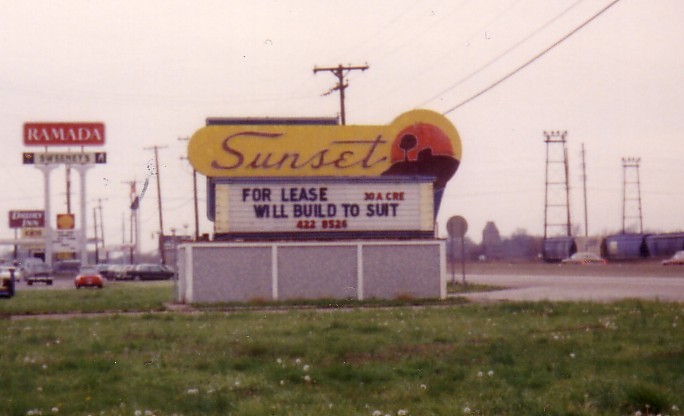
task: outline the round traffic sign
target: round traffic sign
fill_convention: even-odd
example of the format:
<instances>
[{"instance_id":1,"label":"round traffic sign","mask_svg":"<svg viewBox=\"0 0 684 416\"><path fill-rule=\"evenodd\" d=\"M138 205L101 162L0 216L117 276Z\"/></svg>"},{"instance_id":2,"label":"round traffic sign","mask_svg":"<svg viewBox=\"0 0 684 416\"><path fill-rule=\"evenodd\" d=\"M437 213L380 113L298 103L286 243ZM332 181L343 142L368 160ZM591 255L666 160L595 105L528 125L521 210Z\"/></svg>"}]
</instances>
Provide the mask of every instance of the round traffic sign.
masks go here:
<instances>
[{"instance_id":1,"label":"round traffic sign","mask_svg":"<svg viewBox=\"0 0 684 416\"><path fill-rule=\"evenodd\" d=\"M461 216L453 216L448 220L447 225L447 230L449 235L453 237L462 237L466 234L468 227L467 221Z\"/></svg>"}]
</instances>

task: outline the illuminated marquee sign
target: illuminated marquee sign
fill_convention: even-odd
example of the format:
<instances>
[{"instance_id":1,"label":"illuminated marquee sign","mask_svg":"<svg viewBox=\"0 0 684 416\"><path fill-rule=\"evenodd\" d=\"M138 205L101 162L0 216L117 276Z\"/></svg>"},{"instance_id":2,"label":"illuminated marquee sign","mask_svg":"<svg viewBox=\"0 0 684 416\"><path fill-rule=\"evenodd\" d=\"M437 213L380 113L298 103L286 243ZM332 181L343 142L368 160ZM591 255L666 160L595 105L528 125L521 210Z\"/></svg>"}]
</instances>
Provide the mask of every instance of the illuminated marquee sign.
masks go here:
<instances>
[{"instance_id":1,"label":"illuminated marquee sign","mask_svg":"<svg viewBox=\"0 0 684 416\"><path fill-rule=\"evenodd\" d=\"M411 176L433 176L436 199L436 209L447 181L453 176L459 166L461 155L461 142L457 131L450 121L440 114L426 110L414 110L403 114L388 125L311 125L259 124L209 125L197 131L188 143L188 157L195 170L211 178L302 177L348 177Z\"/></svg>"},{"instance_id":2,"label":"illuminated marquee sign","mask_svg":"<svg viewBox=\"0 0 684 416\"><path fill-rule=\"evenodd\" d=\"M391 233L405 237L434 236L433 177L408 177L404 178L371 178L356 180L333 178L319 178L308 180L269 178L248 181L244 180L219 181L215 183L211 198L215 200L215 234L234 238L249 237L254 233L277 236L303 234L317 236L348 234L365 235L380 232L384 235Z\"/></svg>"}]
</instances>

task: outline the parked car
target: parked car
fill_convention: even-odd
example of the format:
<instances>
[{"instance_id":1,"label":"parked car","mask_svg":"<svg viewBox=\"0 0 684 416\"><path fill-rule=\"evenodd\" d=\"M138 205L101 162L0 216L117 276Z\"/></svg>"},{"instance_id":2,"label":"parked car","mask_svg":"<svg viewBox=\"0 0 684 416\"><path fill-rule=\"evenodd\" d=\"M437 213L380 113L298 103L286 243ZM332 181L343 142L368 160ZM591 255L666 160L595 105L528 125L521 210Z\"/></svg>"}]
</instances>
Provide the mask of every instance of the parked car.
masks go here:
<instances>
[{"instance_id":1,"label":"parked car","mask_svg":"<svg viewBox=\"0 0 684 416\"><path fill-rule=\"evenodd\" d=\"M172 278L176 273L169 267L164 265L156 264L140 264L135 266L132 270L128 272L129 276L133 279L138 280L163 280Z\"/></svg>"},{"instance_id":2,"label":"parked car","mask_svg":"<svg viewBox=\"0 0 684 416\"><path fill-rule=\"evenodd\" d=\"M12 280L11 273L8 277L3 274L0 277L0 298L10 298L14 296L15 292L15 282L13 278Z\"/></svg>"},{"instance_id":3,"label":"parked car","mask_svg":"<svg viewBox=\"0 0 684 416\"><path fill-rule=\"evenodd\" d=\"M63 260L55 263L53 267L53 273L55 276L66 277L75 277L78 273L81 267L81 263L80 260Z\"/></svg>"},{"instance_id":4,"label":"parked car","mask_svg":"<svg viewBox=\"0 0 684 416\"><path fill-rule=\"evenodd\" d=\"M595 254L590 252L577 252L568 258L561 260L561 264L607 264L606 260Z\"/></svg>"},{"instance_id":5,"label":"parked car","mask_svg":"<svg viewBox=\"0 0 684 416\"><path fill-rule=\"evenodd\" d=\"M111 266L110 272L112 276L115 280L131 280L129 273L135 266L130 264L119 264Z\"/></svg>"},{"instance_id":6,"label":"parked car","mask_svg":"<svg viewBox=\"0 0 684 416\"><path fill-rule=\"evenodd\" d=\"M662 261L662 265L684 265L684 250L680 250L682 251L678 251L669 259L667 259Z\"/></svg>"},{"instance_id":7,"label":"parked car","mask_svg":"<svg viewBox=\"0 0 684 416\"><path fill-rule=\"evenodd\" d=\"M99 273L102 277L108 280L116 278L115 277L115 269L116 265L113 264L102 263L95 265L95 266Z\"/></svg>"},{"instance_id":8,"label":"parked car","mask_svg":"<svg viewBox=\"0 0 684 416\"><path fill-rule=\"evenodd\" d=\"M11 278L11 270L14 270L14 278L15 282L20 282L22 278L23 274L23 269L20 267L18 267L10 265L1 265L0 268L0 278Z\"/></svg>"},{"instance_id":9,"label":"parked car","mask_svg":"<svg viewBox=\"0 0 684 416\"><path fill-rule=\"evenodd\" d=\"M42 262L34 262L23 265L23 277L28 285L32 285L34 283L46 283L48 286L53 284L52 272L53 272L51 267L41 261Z\"/></svg>"},{"instance_id":10,"label":"parked car","mask_svg":"<svg viewBox=\"0 0 684 416\"><path fill-rule=\"evenodd\" d=\"M82 287L92 287L103 288L104 284L104 279L98 271L96 267L88 266L83 266L80 270L74 279L75 288L79 289Z\"/></svg>"}]
</instances>

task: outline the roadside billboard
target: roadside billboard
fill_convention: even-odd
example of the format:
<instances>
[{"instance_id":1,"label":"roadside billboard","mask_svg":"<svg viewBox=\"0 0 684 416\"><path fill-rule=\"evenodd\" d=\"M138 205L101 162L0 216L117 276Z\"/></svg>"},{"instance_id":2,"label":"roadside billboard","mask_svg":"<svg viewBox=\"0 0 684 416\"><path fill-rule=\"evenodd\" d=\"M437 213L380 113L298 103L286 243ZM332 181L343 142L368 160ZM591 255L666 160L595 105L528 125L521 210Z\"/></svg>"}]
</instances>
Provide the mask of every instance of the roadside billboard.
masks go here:
<instances>
[{"instance_id":1,"label":"roadside billboard","mask_svg":"<svg viewBox=\"0 0 684 416\"><path fill-rule=\"evenodd\" d=\"M413 110L401 115L388 125L300 125L256 123L252 124L208 125L197 131L188 143L188 159L195 169L209 178L329 177L348 178L394 176L429 176L434 178L434 208L436 214L446 182L455 174L461 160L461 142L458 132L450 121L439 113L427 110Z\"/></svg>"}]
</instances>

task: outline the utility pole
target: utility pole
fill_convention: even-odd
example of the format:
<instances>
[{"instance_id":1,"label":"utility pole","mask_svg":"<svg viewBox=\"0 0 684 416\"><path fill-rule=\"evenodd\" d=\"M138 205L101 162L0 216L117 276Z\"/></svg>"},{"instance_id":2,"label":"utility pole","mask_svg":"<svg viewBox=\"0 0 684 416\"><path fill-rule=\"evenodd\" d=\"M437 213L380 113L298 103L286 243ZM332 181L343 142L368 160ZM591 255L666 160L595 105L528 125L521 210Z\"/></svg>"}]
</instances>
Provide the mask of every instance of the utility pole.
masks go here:
<instances>
[{"instance_id":1,"label":"utility pole","mask_svg":"<svg viewBox=\"0 0 684 416\"><path fill-rule=\"evenodd\" d=\"M155 146L149 148L145 148L145 150L154 150L154 156L155 160L154 175L156 176L157 186L158 207L159 213L159 249L161 261L162 266L166 264L163 241L164 241L163 213L162 208L161 188L160 181L160 174L158 156L158 150L168 147L166 146L159 146L155 145Z\"/></svg>"},{"instance_id":2,"label":"utility pole","mask_svg":"<svg viewBox=\"0 0 684 416\"><path fill-rule=\"evenodd\" d=\"M99 264L99 247L97 217L97 207L93 207L94 230L95 248L95 264Z\"/></svg>"},{"instance_id":3,"label":"utility pole","mask_svg":"<svg viewBox=\"0 0 684 416\"><path fill-rule=\"evenodd\" d=\"M639 170L640 166L640 158L629 157L631 158L622 158L623 170L623 205L622 234L626 233L626 222L627 218L632 218L638 220L639 233L643 235L643 221L641 201L640 180ZM635 173L630 175L630 170ZM631 213L636 209L636 213Z\"/></svg>"},{"instance_id":4,"label":"utility pole","mask_svg":"<svg viewBox=\"0 0 684 416\"><path fill-rule=\"evenodd\" d=\"M587 183L586 166L586 162L585 158L586 154L585 150L584 143L582 143L581 151L582 163L582 173L583 186L584 206L584 216L585 234L585 238L588 238L588 213L587 190Z\"/></svg>"},{"instance_id":5,"label":"utility pole","mask_svg":"<svg viewBox=\"0 0 684 416\"><path fill-rule=\"evenodd\" d=\"M197 181L197 171L193 168L193 187L194 209L195 233L195 241L199 241L199 227L198 204ZM179 141L187 141L190 139L187 137L183 138L178 138ZM188 160L188 157L180 156L181 160Z\"/></svg>"},{"instance_id":6,"label":"utility pole","mask_svg":"<svg viewBox=\"0 0 684 416\"><path fill-rule=\"evenodd\" d=\"M122 183L129 185L130 194L129 194L131 203L130 206L131 213L130 214L130 236L129 240L130 246L129 251L130 263L135 264L135 259L139 257L138 249L139 247L139 209L140 201L136 189L136 180L131 181L125 181Z\"/></svg>"},{"instance_id":7,"label":"utility pole","mask_svg":"<svg viewBox=\"0 0 684 416\"><path fill-rule=\"evenodd\" d=\"M337 90L340 92L341 122L342 126L346 124L345 104L345 90L349 85L344 79L345 75L352 70L359 70L364 71L370 67L368 65L358 66L342 66L341 64L336 67L326 67L322 68L314 67L313 72L315 73L322 71L328 71L337 77L338 81L337 85L325 93L323 95L328 95Z\"/></svg>"},{"instance_id":8,"label":"utility pole","mask_svg":"<svg viewBox=\"0 0 684 416\"><path fill-rule=\"evenodd\" d=\"M105 235L104 231L103 210L102 203L103 199L102 198L98 198L98 202L99 218L100 233L102 250L105 254L105 259L107 259L107 254L105 246ZM96 242L96 247L97 245L97 240Z\"/></svg>"},{"instance_id":9,"label":"utility pole","mask_svg":"<svg viewBox=\"0 0 684 416\"><path fill-rule=\"evenodd\" d=\"M102 201L107 199L97 198L98 205L93 208L94 231L95 237L95 260L96 264L99 263L100 256L100 241L102 245L102 250L101 252L106 253L105 247L104 228L103 224ZM99 225L98 222L98 209L99 211ZM98 236L98 227L99 229L99 239Z\"/></svg>"},{"instance_id":10,"label":"utility pole","mask_svg":"<svg viewBox=\"0 0 684 416\"><path fill-rule=\"evenodd\" d=\"M65 167L66 181L66 204L67 214L71 214L72 213L71 208L71 166L67 164Z\"/></svg>"}]
</instances>

